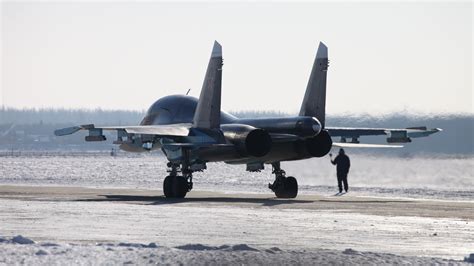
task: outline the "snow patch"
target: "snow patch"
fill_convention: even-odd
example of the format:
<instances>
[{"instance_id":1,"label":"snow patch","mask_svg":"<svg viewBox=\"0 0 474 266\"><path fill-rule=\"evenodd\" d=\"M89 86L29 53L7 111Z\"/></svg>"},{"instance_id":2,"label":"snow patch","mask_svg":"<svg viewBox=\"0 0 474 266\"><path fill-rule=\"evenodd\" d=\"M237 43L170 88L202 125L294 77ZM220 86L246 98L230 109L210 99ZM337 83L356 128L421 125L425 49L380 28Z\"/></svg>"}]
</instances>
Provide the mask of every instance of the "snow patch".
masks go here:
<instances>
[{"instance_id":1,"label":"snow patch","mask_svg":"<svg viewBox=\"0 0 474 266\"><path fill-rule=\"evenodd\" d=\"M122 242L117 245L117 246L121 247L125 247L142 248L158 248L158 246L157 244L152 242L147 245L146 244L134 243L126 243Z\"/></svg>"},{"instance_id":2,"label":"snow patch","mask_svg":"<svg viewBox=\"0 0 474 266\"><path fill-rule=\"evenodd\" d=\"M41 250L39 250L34 254L38 256L48 255L49 253L45 251L40 249Z\"/></svg>"},{"instance_id":3,"label":"snow patch","mask_svg":"<svg viewBox=\"0 0 474 266\"><path fill-rule=\"evenodd\" d=\"M159 246L154 243L147 244L129 243L78 244L60 244L46 245L39 243L28 245L17 245L12 241L0 242L0 257L5 265L16 264L20 261L27 265L47 265L56 264L61 265L78 264L82 265L99 264L115 265L134 264L142 265L147 264L190 265L239 265L243 264L262 265L291 265L296 263L302 265L341 264L341 255L341 251L322 249L296 251L292 250L282 250L277 247L266 248L262 253L259 249L243 244L214 246L199 244L189 244L173 248L162 246L158 249L150 249L149 246ZM451 265L462 265L463 261L447 260L438 258L403 256L384 253L366 252L360 252L349 248L343 251L344 260L347 264L376 265L410 264L419 265L436 265L440 264ZM124 247L130 250L124 253L123 248L114 249L111 247ZM471 262L474 252L464 262ZM51 254L55 256L46 256Z\"/></svg>"},{"instance_id":4,"label":"snow patch","mask_svg":"<svg viewBox=\"0 0 474 266\"><path fill-rule=\"evenodd\" d=\"M12 243L21 244L32 244L36 243L32 240L22 236L23 235L20 235L13 237L11 240Z\"/></svg>"},{"instance_id":5,"label":"snow patch","mask_svg":"<svg viewBox=\"0 0 474 266\"><path fill-rule=\"evenodd\" d=\"M260 250L251 247L245 244L239 244L231 246L227 245L215 246L211 246L200 244L186 244L188 245L177 246L175 247L176 249L193 251L208 251L212 250L231 251L252 251L259 252Z\"/></svg>"},{"instance_id":6,"label":"snow patch","mask_svg":"<svg viewBox=\"0 0 474 266\"><path fill-rule=\"evenodd\" d=\"M341 253L348 255L361 255L361 253L360 252L350 248L346 249Z\"/></svg>"},{"instance_id":7,"label":"snow patch","mask_svg":"<svg viewBox=\"0 0 474 266\"><path fill-rule=\"evenodd\" d=\"M47 243L41 243L40 246L47 247L58 247L59 245L55 243L45 242Z\"/></svg>"},{"instance_id":8,"label":"snow patch","mask_svg":"<svg viewBox=\"0 0 474 266\"><path fill-rule=\"evenodd\" d=\"M177 248L175 249L194 251L199 251L218 250L225 250L230 248L231 247L227 245L215 246L211 246L200 244L188 244L184 245L174 247Z\"/></svg>"},{"instance_id":9,"label":"snow patch","mask_svg":"<svg viewBox=\"0 0 474 266\"><path fill-rule=\"evenodd\" d=\"M232 246L231 250L234 251L258 251L260 250L251 247L245 244L238 244L240 245L236 245Z\"/></svg>"},{"instance_id":10,"label":"snow patch","mask_svg":"<svg viewBox=\"0 0 474 266\"><path fill-rule=\"evenodd\" d=\"M265 252L273 254L277 252L281 252L282 250L276 247L271 247L273 248L266 249Z\"/></svg>"}]
</instances>

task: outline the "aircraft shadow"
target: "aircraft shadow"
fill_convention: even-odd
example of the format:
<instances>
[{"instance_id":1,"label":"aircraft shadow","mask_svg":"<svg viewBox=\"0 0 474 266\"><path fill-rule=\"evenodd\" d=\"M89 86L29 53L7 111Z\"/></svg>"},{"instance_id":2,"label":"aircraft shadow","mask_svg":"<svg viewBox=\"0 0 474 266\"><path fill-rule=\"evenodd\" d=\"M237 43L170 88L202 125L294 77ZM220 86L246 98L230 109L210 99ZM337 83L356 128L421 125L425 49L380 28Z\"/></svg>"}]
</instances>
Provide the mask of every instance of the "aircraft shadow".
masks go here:
<instances>
[{"instance_id":1,"label":"aircraft shadow","mask_svg":"<svg viewBox=\"0 0 474 266\"><path fill-rule=\"evenodd\" d=\"M173 199L165 199L152 203L156 205L163 204L175 204L179 203L200 202L204 202L225 203L245 203L260 204L263 206L272 206L288 204L305 203L312 203L315 201L305 200L286 199L266 198L246 198L224 197L206 197L202 198L195 198Z\"/></svg>"},{"instance_id":2,"label":"aircraft shadow","mask_svg":"<svg viewBox=\"0 0 474 266\"><path fill-rule=\"evenodd\" d=\"M212 197L194 198L174 199L170 199L163 196L149 196L127 195L98 195L104 198L80 199L75 201L98 202L143 202L150 202L151 205L155 205L178 204L182 203L203 202L226 203L245 203L260 204L263 206L272 206L288 204L305 203L312 203L315 201L307 200L284 199L268 198L247 198L225 197Z\"/></svg>"},{"instance_id":3,"label":"aircraft shadow","mask_svg":"<svg viewBox=\"0 0 474 266\"><path fill-rule=\"evenodd\" d=\"M75 201L96 202L101 202L106 201L104 202L111 201L125 201L123 202L129 201L133 202L134 201L141 201L145 202L150 201L156 201L165 200L167 199L163 196L148 196L128 195L97 195L103 198L80 199L79 199Z\"/></svg>"},{"instance_id":4,"label":"aircraft shadow","mask_svg":"<svg viewBox=\"0 0 474 266\"><path fill-rule=\"evenodd\" d=\"M318 200L318 202L334 203L347 204L381 204L406 203L411 203L414 201L406 200L383 200L385 199L379 200L362 200L358 201L352 200L334 200L320 199L322 200Z\"/></svg>"}]
</instances>

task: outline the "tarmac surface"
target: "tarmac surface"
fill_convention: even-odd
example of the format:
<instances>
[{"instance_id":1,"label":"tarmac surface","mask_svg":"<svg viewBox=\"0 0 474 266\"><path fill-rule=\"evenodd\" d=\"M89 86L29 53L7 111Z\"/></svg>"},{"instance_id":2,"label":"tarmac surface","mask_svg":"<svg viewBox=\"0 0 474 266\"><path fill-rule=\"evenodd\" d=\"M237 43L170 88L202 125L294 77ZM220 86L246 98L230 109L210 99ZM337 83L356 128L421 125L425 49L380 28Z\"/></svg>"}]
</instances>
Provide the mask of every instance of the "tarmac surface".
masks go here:
<instances>
[{"instance_id":1,"label":"tarmac surface","mask_svg":"<svg viewBox=\"0 0 474 266\"><path fill-rule=\"evenodd\" d=\"M202 191L192 191L183 199L165 199L159 190L46 186L25 186L3 185L0 189L0 235L11 236L20 234L31 238L36 241L52 241L56 243L76 243L85 244L131 242L146 243L155 242L168 247L199 244L212 246L245 244L259 249L278 248L283 250L306 251L323 249L340 250L352 249L363 252L391 253L403 256L418 256L460 260L474 251L474 203L467 201L456 201L355 197L348 194L341 196L300 195L295 199L277 199L271 194L232 194Z\"/></svg>"}]
</instances>

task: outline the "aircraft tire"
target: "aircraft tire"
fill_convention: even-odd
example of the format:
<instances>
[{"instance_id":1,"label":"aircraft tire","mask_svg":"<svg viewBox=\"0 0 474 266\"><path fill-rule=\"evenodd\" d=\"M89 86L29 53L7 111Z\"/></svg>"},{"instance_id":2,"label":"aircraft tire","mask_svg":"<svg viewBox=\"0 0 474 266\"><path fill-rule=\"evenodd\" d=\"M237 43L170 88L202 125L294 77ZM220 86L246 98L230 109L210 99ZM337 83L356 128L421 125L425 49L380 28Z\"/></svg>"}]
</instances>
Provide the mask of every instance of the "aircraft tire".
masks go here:
<instances>
[{"instance_id":1,"label":"aircraft tire","mask_svg":"<svg viewBox=\"0 0 474 266\"><path fill-rule=\"evenodd\" d=\"M176 198L184 198L186 195L188 191L188 183L186 178L181 176L176 176L173 181L173 197Z\"/></svg>"},{"instance_id":2,"label":"aircraft tire","mask_svg":"<svg viewBox=\"0 0 474 266\"><path fill-rule=\"evenodd\" d=\"M298 192L298 184L296 178L292 176L290 176L286 178L285 183L285 189L287 194L287 198L294 198L297 196Z\"/></svg>"},{"instance_id":3,"label":"aircraft tire","mask_svg":"<svg viewBox=\"0 0 474 266\"><path fill-rule=\"evenodd\" d=\"M296 178L289 176L290 177L286 177L284 181L280 187L274 191L277 198L294 198L297 196L298 192L298 186Z\"/></svg>"},{"instance_id":4,"label":"aircraft tire","mask_svg":"<svg viewBox=\"0 0 474 266\"><path fill-rule=\"evenodd\" d=\"M166 198L172 198L174 197L173 188L173 183L174 179L172 176L168 176L164 179L163 186L163 191Z\"/></svg>"}]
</instances>

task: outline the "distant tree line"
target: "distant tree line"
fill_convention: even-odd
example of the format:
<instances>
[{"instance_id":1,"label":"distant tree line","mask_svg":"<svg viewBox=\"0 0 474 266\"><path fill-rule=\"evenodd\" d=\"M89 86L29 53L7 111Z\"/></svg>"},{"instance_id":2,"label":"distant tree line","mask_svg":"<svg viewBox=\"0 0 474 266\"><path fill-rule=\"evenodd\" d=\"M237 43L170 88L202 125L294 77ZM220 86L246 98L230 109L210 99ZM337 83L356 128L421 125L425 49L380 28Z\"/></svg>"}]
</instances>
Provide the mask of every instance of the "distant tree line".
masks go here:
<instances>
[{"instance_id":1,"label":"distant tree line","mask_svg":"<svg viewBox=\"0 0 474 266\"><path fill-rule=\"evenodd\" d=\"M144 115L145 111L112 110L104 110L99 108L95 109L63 109L59 108L29 109L3 108L0 111L0 124L12 123L25 125L28 124L83 124L94 123L112 125L110 124L119 125L139 124Z\"/></svg>"}]
</instances>

